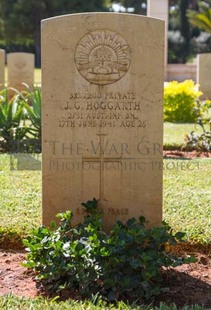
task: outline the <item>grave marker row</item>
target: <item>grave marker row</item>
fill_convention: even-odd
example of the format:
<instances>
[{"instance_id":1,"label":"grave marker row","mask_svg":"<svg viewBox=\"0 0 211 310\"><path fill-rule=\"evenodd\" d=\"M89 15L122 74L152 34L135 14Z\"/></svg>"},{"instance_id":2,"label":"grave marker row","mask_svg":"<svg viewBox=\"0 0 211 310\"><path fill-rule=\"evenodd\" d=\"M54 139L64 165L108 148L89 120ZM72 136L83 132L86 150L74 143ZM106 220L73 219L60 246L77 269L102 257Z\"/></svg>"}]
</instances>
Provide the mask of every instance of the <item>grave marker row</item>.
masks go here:
<instances>
[{"instance_id":1,"label":"grave marker row","mask_svg":"<svg viewBox=\"0 0 211 310\"><path fill-rule=\"evenodd\" d=\"M203 53L205 54L201 54L197 55L197 78L196 80L200 87L200 89L203 93L202 99L211 99L211 53Z\"/></svg>"},{"instance_id":2,"label":"grave marker row","mask_svg":"<svg viewBox=\"0 0 211 310\"><path fill-rule=\"evenodd\" d=\"M0 49L0 90L4 88L5 74L5 51L2 49Z\"/></svg>"}]
</instances>

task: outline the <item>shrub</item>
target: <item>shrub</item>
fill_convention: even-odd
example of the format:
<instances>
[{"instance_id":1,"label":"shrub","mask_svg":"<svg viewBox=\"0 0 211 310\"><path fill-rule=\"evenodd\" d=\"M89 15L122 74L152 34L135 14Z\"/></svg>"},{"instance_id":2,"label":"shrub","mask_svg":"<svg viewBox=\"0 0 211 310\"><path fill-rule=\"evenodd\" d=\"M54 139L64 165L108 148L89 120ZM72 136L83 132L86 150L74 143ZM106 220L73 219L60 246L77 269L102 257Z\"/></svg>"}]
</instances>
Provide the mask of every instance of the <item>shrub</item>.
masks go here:
<instances>
[{"instance_id":1,"label":"shrub","mask_svg":"<svg viewBox=\"0 0 211 310\"><path fill-rule=\"evenodd\" d=\"M19 93L19 99L25 110L28 118L30 122L29 128L31 136L31 140L29 140L28 147L28 151L31 152L41 152L41 89L38 87L36 87L32 90L29 89L27 85L28 91Z\"/></svg>"},{"instance_id":2,"label":"shrub","mask_svg":"<svg viewBox=\"0 0 211 310\"><path fill-rule=\"evenodd\" d=\"M195 122L202 114L207 108L206 103L200 102L199 97L203 94L197 89L197 87L192 80L185 80L184 82L180 82L174 81L167 83L164 87L164 121L175 122Z\"/></svg>"},{"instance_id":3,"label":"shrub","mask_svg":"<svg viewBox=\"0 0 211 310\"><path fill-rule=\"evenodd\" d=\"M97 293L108 300L145 298L147 299L156 295L161 291L162 269L163 266L176 266L189 261L188 259L179 258L174 256L171 252L166 251L166 245L173 245L184 236L181 232L173 235L170 227L165 223L161 227L145 228L145 220L143 216L138 219L129 219L125 225L121 222L117 222L109 234L105 233L102 228L102 222L100 210L98 208L96 198L83 204L86 210L86 214L84 218L84 222L72 228L71 222L73 217L72 211L68 211L57 215L60 220L58 227L53 221L51 229L46 227L41 227L35 230L23 242L26 247L27 253L27 260L23 265L29 268L33 268L38 274L38 278L48 288L58 291L65 289L77 291L82 297L89 297Z\"/></svg>"},{"instance_id":4,"label":"shrub","mask_svg":"<svg viewBox=\"0 0 211 310\"><path fill-rule=\"evenodd\" d=\"M26 86L28 90L29 91L20 93L19 96L20 100L27 112L28 117L31 122L32 126L31 129L31 133L34 137L35 138L41 140L41 89L38 87L36 87L32 90L29 89L26 84Z\"/></svg>"},{"instance_id":5,"label":"shrub","mask_svg":"<svg viewBox=\"0 0 211 310\"><path fill-rule=\"evenodd\" d=\"M36 88L32 91L27 91L19 92L18 90L12 89L16 94L11 98L9 98L9 88L4 88L0 93L0 150L8 152L41 152L41 93L39 88Z\"/></svg>"},{"instance_id":6,"label":"shrub","mask_svg":"<svg viewBox=\"0 0 211 310\"><path fill-rule=\"evenodd\" d=\"M8 89L4 88L0 93L0 148L4 151L12 151L15 145L17 145L19 141L27 137L28 132L29 134L29 129L25 122L26 117L23 106L19 100L19 95L16 93L10 100L9 98Z\"/></svg>"}]
</instances>

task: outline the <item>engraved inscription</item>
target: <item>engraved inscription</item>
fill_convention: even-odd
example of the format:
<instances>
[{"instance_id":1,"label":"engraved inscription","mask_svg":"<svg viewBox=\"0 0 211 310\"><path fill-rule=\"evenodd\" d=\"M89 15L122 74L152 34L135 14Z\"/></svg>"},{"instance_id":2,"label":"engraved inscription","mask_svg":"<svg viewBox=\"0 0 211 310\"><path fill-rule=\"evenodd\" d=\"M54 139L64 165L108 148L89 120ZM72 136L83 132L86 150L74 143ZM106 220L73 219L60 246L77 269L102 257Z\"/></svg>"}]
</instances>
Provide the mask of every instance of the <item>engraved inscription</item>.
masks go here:
<instances>
[{"instance_id":1,"label":"engraved inscription","mask_svg":"<svg viewBox=\"0 0 211 310\"><path fill-rule=\"evenodd\" d=\"M58 120L58 124L59 128L77 128L84 127L91 128L95 127L102 128L112 128L116 127L125 128L147 128L147 122L142 115L142 103L139 101L135 91L129 91L119 92L71 92L68 99L61 108L62 112Z\"/></svg>"},{"instance_id":2,"label":"engraved inscription","mask_svg":"<svg viewBox=\"0 0 211 310\"><path fill-rule=\"evenodd\" d=\"M20 70L24 68L25 66L26 68L26 61L24 59L20 58L19 57L16 61L15 66Z\"/></svg>"},{"instance_id":3,"label":"engraved inscription","mask_svg":"<svg viewBox=\"0 0 211 310\"><path fill-rule=\"evenodd\" d=\"M109 215L129 215L129 209L127 208L113 208L109 207L109 208L102 210L100 210L100 213L104 215L106 214ZM85 215L86 213L86 211L85 210L81 208L77 208L76 211L76 215Z\"/></svg>"},{"instance_id":4,"label":"engraved inscription","mask_svg":"<svg viewBox=\"0 0 211 310\"><path fill-rule=\"evenodd\" d=\"M113 31L107 30L96 30L86 34L80 41L79 41L75 51L75 60L76 66L81 75L88 81L93 84L102 85L111 84L116 82L122 78L127 72L130 66L131 54L129 46L125 39L117 33Z\"/></svg>"},{"instance_id":5,"label":"engraved inscription","mask_svg":"<svg viewBox=\"0 0 211 310\"><path fill-rule=\"evenodd\" d=\"M14 64L13 69L10 73L10 79L13 80L17 81L16 85L17 84L21 84L21 79L23 80L22 82L24 82L32 80L32 78L30 75L30 70L29 66L28 66L26 61L23 56L18 55L20 56L15 56L17 57L15 60Z\"/></svg>"}]
</instances>

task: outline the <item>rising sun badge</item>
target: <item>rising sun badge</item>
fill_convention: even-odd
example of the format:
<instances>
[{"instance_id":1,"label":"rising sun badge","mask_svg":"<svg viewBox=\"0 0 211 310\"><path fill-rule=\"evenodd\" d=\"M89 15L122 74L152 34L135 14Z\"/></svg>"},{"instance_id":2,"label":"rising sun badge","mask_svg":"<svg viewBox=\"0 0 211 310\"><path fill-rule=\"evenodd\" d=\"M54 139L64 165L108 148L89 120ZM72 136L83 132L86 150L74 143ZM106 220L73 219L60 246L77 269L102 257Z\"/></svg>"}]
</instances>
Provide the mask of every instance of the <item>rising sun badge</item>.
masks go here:
<instances>
[{"instance_id":1,"label":"rising sun badge","mask_svg":"<svg viewBox=\"0 0 211 310\"><path fill-rule=\"evenodd\" d=\"M129 46L125 39L115 32L107 30L97 30L86 34L78 43L75 52L75 60L76 66L79 72L85 79L91 83L99 85L103 85L110 84L114 83L122 78L127 72L130 66L131 54Z\"/></svg>"}]
</instances>

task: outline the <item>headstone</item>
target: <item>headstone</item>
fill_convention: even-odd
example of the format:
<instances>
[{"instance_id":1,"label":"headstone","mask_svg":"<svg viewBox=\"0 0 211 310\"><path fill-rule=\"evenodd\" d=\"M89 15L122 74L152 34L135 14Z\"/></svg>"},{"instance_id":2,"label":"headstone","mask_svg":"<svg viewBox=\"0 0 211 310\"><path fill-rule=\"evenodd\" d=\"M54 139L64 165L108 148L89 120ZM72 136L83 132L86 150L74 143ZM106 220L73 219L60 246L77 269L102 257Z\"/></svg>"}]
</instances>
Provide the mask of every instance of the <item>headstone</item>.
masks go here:
<instances>
[{"instance_id":1,"label":"headstone","mask_svg":"<svg viewBox=\"0 0 211 310\"><path fill-rule=\"evenodd\" d=\"M201 91L203 92L202 99L210 99L211 101L211 53L207 53L203 54L198 54L197 57L197 84L199 84L200 88Z\"/></svg>"},{"instance_id":2,"label":"headstone","mask_svg":"<svg viewBox=\"0 0 211 310\"><path fill-rule=\"evenodd\" d=\"M43 224L48 225L55 219L55 214L67 210L72 210L75 216L75 223L83 220L83 208L80 203L96 198L103 213L105 230L109 230L118 219L124 221L130 218L144 215L151 225L157 225L161 223L162 215L162 143L163 131L162 114L164 35L164 21L137 15L106 13L84 13L51 18L42 21L42 88L43 144L42 148L43 192Z\"/></svg>"},{"instance_id":3,"label":"headstone","mask_svg":"<svg viewBox=\"0 0 211 310\"><path fill-rule=\"evenodd\" d=\"M34 54L30 53L16 52L18 53L11 53L7 54L8 79L8 86L20 91L22 90L26 90L26 86L23 84L26 84L32 91L34 84L34 63L35 59Z\"/></svg>"},{"instance_id":4,"label":"headstone","mask_svg":"<svg viewBox=\"0 0 211 310\"><path fill-rule=\"evenodd\" d=\"M169 4L169 0L147 0L147 16L156 18L161 19L165 21L165 51L164 62L165 66L167 65L168 61L168 20Z\"/></svg>"},{"instance_id":5,"label":"headstone","mask_svg":"<svg viewBox=\"0 0 211 310\"><path fill-rule=\"evenodd\" d=\"M5 82L5 50L1 49L0 50L0 90L4 88Z\"/></svg>"}]
</instances>

